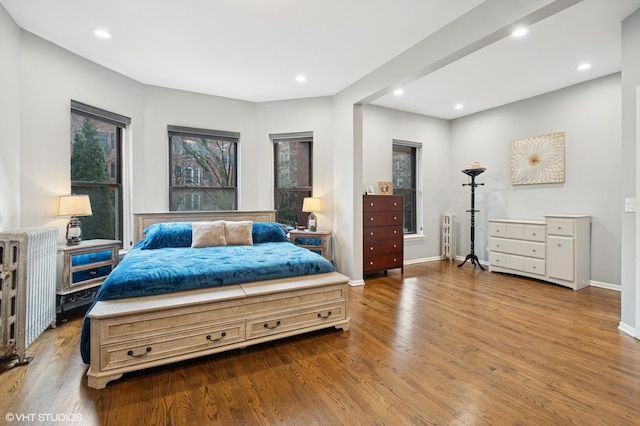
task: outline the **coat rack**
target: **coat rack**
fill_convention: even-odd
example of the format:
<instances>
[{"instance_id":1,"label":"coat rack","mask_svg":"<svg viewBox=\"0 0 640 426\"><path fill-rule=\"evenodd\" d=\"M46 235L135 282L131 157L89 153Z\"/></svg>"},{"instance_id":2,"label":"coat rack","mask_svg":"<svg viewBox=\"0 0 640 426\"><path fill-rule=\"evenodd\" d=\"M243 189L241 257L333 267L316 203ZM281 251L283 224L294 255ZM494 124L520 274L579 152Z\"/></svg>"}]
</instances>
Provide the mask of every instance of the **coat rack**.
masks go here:
<instances>
[{"instance_id":1,"label":"coat rack","mask_svg":"<svg viewBox=\"0 0 640 426\"><path fill-rule=\"evenodd\" d=\"M471 209L466 211L470 213L470 252L462 263L457 266L461 267L469 260L473 266L478 265L482 270L486 270L479 262L478 258L474 251L475 229L475 212L479 211L475 209L475 189L477 186L484 185L484 183L475 183L475 177L484 172L486 169L478 166L479 167L462 170L466 175L470 176L471 182L466 184L462 184L462 186L471 186Z\"/></svg>"}]
</instances>

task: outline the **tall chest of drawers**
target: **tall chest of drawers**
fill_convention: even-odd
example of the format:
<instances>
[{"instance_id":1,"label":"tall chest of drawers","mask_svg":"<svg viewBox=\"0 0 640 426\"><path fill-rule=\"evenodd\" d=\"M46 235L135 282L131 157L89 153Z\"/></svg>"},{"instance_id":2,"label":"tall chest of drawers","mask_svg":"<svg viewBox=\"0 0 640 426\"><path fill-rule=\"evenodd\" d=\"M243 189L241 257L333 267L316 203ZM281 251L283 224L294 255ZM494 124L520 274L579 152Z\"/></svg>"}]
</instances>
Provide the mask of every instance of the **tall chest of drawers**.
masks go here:
<instances>
[{"instance_id":1,"label":"tall chest of drawers","mask_svg":"<svg viewBox=\"0 0 640 426\"><path fill-rule=\"evenodd\" d=\"M376 195L363 195L363 273L385 271L389 269L400 268L403 274L403 253L404 249L403 236L403 201L402 196Z\"/></svg>"}]
</instances>

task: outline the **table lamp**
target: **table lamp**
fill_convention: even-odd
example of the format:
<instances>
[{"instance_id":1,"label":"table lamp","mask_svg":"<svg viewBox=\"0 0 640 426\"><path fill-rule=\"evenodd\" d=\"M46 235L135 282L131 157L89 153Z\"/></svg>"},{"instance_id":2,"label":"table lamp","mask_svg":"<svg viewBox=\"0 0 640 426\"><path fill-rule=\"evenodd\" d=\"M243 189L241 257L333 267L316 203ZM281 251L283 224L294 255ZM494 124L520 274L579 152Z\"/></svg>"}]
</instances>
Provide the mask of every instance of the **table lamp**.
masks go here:
<instances>
[{"instance_id":1,"label":"table lamp","mask_svg":"<svg viewBox=\"0 0 640 426\"><path fill-rule=\"evenodd\" d=\"M309 212L308 221L308 229L311 231L317 231L317 219L313 211L320 211L320 199L312 197L305 197L303 201L303 205L302 210L304 212Z\"/></svg>"},{"instance_id":2,"label":"table lamp","mask_svg":"<svg viewBox=\"0 0 640 426\"><path fill-rule=\"evenodd\" d=\"M92 215L91 203L88 195L74 195L59 196L59 203L58 216L71 216L69 223L67 224L66 233L67 245L79 244L82 240L82 230L81 223L77 216L88 216Z\"/></svg>"}]
</instances>

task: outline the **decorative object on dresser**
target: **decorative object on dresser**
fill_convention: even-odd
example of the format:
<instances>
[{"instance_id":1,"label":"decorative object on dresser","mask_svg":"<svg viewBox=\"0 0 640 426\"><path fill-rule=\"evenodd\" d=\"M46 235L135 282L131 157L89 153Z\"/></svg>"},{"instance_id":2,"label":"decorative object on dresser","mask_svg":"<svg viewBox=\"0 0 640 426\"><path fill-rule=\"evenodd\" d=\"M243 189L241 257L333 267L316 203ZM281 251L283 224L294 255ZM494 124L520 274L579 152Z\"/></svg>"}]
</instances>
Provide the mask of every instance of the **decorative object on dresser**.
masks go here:
<instances>
[{"instance_id":1,"label":"decorative object on dresser","mask_svg":"<svg viewBox=\"0 0 640 426\"><path fill-rule=\"evenodd\" d=\"M391 182L382 181L378 182L378 190L380 195L392 195L393 193L393 187L392 182Z\"/></svg>"},{"instance_id":2,"label":"decorative object on dresser","mask_svg":"<svg viewBox=\"0 0 640 426\"><path fill-rule=\"evenodd\" d=\"M77 195L59 196L59 203L58 216L71 216L70 220L67 225L66 232L66 236L67 244L78 244L82 239L82 229L80 220L76 217L81 216L91 216L92 212L90 200L88 195Z\"/></svg>"},{"instance_id":3,"label":"decorative object on dresser","mask_svg":"<svg viewBox=\"0 0 640 426\"><path fill-rule=\"evenodd\" d=\"M0 233L0 357L17 357L20 365L28 363L31 359L26 356L26 349L46 328L55 327L55 261L58 230L52 227L45 228L28 228Z\"/></svg>"},{"instance_id":4,"label":"decorative object on dresser","mask_svg":"<svg viewBox=\"0 0 640 426\"><path fill-rule=\"evenodd\" d=\"M489 258L491 271L515 274L550 282L578 290L590 285L590 215L545 215L545 221L532 221L497 219L489 220Z\"/></svg>"},{"instance_id":5,"label":"decorative object on dresser","mask_svg":"<svg viewBox=\"0 0 640 426\"><path fill-rule=\"evenodd\" d=\"M294 244L320 254L328 260L332 261L331 231L302 231L290 230L289 235L290 241Z\"/></svg>"},{"instance_id":6,"label":"decorative object on dresser","mask_svg":"<svg viewBox=\"0 0 640 426\"><path fill-rule=\"evenodd\" d=\"M363 273L382 271L386 274L388 269L401 268L401 273L404 273L403 262L404 239L403 226L403 197L394 195L363 195Z\"/></svg>"},{"instance_id":7,"label":"decorative object on dresser","mask_svg":"<svg viewBox=\"0 0 640 426\"><path fill-rule=\"evenodd\" d=\"M474 268L476 264L483 270L485 269L480 263L475 251L475 213L479 210L475 210L475 189L477 186L484 185L484 183L475 183L475 177L484 172L487 169L483 167L477 162L471 162L468 169L462 170L462 172L470 177L470 182L466 184L461 184L464 186L470 186L471 190L471 209L466 211L470 213L470 253L467 255L462 263L457 266L462 267L469 259Z\"/></svg>"},{"instance_id":8,"label":"decorative object on dresser","mask_svg":"<svg viewBox=\"0 0 640 426\"><path fill-rule=\"evenodd\" d=\"M119 261L120 240L113 240L95 239L82 241L76 244L58 246L58 269L56 291L57 298L56 303L56 312L62 315L62 319L66 320L65 311L92 303L99 287Z\"/></svg>"},{"instance_id":9,"label":"decorative object on dresser","mask_svg":"<svg viewBox=\"0 0 640 426\"><path fill-rule=\"evenodd\" d=\"M306 197L303 201L302 212L309 212L308 220L308 224L307 228L311 231L317 231L317 218L314 213L314 211L318 213L321 209L321 202L319 198L311 197Z\"/></svg>"}]
</instances>

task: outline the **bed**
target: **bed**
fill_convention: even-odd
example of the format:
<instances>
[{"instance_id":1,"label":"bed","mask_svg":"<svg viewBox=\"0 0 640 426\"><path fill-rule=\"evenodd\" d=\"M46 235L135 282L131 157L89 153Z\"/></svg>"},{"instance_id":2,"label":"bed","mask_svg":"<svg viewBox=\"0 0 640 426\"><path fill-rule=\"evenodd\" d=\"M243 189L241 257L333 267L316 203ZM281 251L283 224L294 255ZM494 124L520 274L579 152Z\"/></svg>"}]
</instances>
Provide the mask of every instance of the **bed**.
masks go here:
<instances>
[{"instance_id":1,"label":"bed","mask_svg":"<svg viewBox=\"0 0 640 426\"><path fill-rule=\"evenodd\" d=\"M134 214L134 246L104 282L83 322L80 353L88 365L88 387L99 389L128 372L249 346L328 327L347 330L349 326L347 297L348 277L336 272L334 266L322 256L290 243L281 226L276 223L274 211L228 211L224 212L183 212Z\"/></svg>"}]
</instances>

